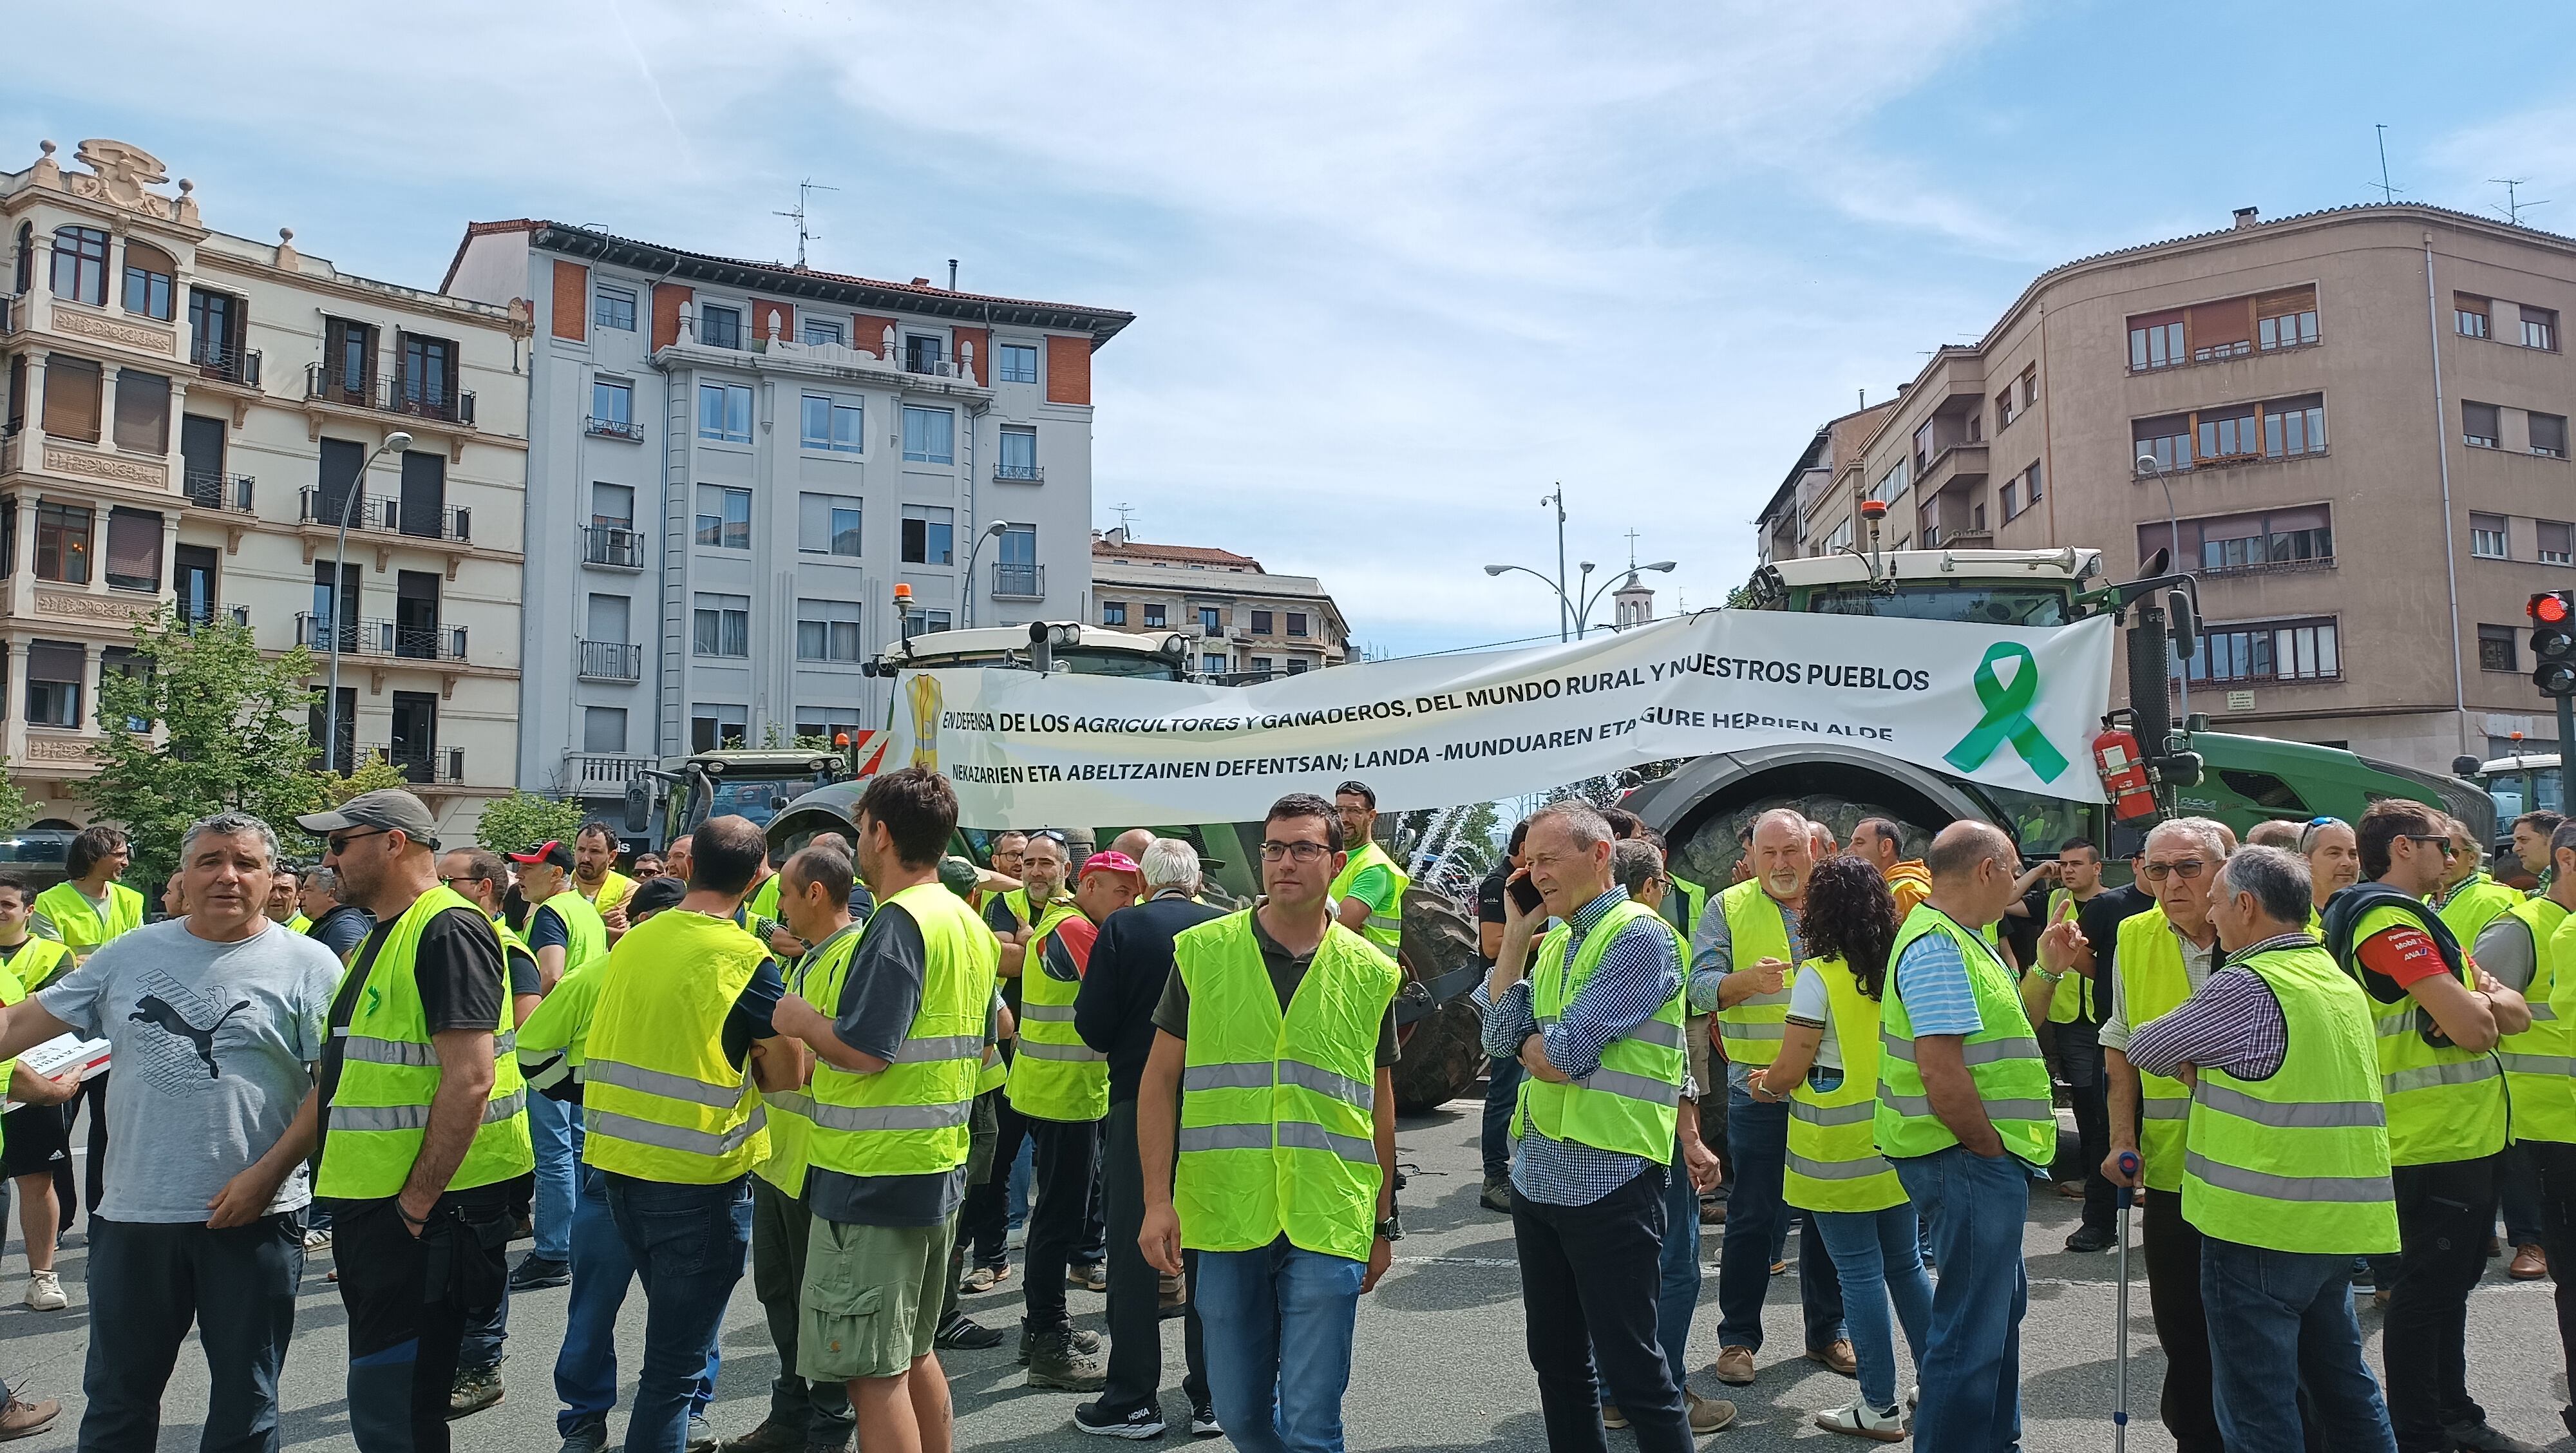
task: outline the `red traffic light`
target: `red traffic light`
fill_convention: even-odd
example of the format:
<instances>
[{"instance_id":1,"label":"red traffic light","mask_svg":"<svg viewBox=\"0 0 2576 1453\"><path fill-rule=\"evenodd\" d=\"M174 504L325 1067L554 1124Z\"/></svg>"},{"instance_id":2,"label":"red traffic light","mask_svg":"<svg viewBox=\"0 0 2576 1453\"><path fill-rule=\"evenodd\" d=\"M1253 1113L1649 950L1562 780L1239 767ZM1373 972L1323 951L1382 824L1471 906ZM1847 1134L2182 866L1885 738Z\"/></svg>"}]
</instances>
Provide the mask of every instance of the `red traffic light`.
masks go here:
<instances>
[{"instance_id":1,"label":"red traffic light","mask_svg":"<svg viewBox=\"0 0 2576 1453\"><path fill-rule=\"evenodd\" d=\"M2576 610L2572 610L2567 592L2543 592L2531 595L2527 603L2527 614L2534 623L2545 625L2558 625L2567 623Z\"/></svg>"}]
</instances>

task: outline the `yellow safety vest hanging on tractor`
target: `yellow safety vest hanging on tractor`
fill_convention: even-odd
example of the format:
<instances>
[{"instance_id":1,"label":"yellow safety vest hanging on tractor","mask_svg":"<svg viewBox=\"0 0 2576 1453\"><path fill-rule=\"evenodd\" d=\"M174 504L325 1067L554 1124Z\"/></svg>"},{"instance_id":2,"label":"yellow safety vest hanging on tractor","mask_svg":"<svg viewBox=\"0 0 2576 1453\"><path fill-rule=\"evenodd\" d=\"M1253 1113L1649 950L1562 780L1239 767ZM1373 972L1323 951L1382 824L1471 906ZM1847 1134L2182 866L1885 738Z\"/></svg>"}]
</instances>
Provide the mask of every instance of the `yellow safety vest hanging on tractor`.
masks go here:
<instances>
[{"instance_id":1,"label":"yellow safety vest hanging on tractor","mask_svg":"<svg viewBox=\"0 0 2576 1453\"><path fill-rule=\"evenodd\" d=\"M1842 1084L1827 1092L1813 1087L1813 1070L1793 1088L1790 1103L1782 1193L1788 1205L1810 1211L1871 1212L1899 1205L1908 1198L1894 1171L1876 1149L1874 1124L1880 1054L1880 1006L1861 996L1855 976L1842 958L1809 961L1802 971L1818 974L1826 991L1834 1039L1842 1061Z\"/></svg>"},{"instance_id":2,"label":"yellow safety vest hanging on tractor","mask_svg":"<svg viewBox=\"0 0 2576 1453\"><path fill-rule=\"evenodd\" d=\"M1677 1136L1677 1108L1687 1071L1684 1025L1685 991L1681 988L1649 1018L1603 1047L1598 1069L1580 1084L1524 1078L1515 1133L1534 1127L1551 1141L1570 1141L1667 1165L1674 1155ZM1571 926L1561 923L1539 944L1531 977L1531 1011L1541 1029L1558 1021L1566 1006L1596 972L1612 941L1630 924L1642 919L1660 921L1654 911L1630 899L1613 906L1588 934L1568 967Z\"/></svg>"},{"instance_id":3,"label":"yellow safety vest hanging on tractor","mask_svg":"<svg viewBox=\"0 0 2576 1453\"><path fill-rule=\"evenodd\" d=\"M1371 914L1361 932L1368 942L1392 959L1400 959L1401 920L1402 904L1410 879L1373 839L1350 853L1342 872L1335 877L1328 890L1330 908L1337 916L1341 902L1354 895L1350 891L1357 878L1370 867L1383 867L1391 880L1392 890L1384 910L1371 903Z\"/></svg>"},{"instance_id":4,"label":"yellow safety vest hanging on tractor","mask_svg":"<svg viewBox=\"0 0 2576 1453\"><path fill-rule=\"evenodd\" d=\"M1374 1143L1375 1063L1380 1030L1402 978L1393 961L1358 934L1332 922L1283 1015L1247 910L1189 928L1176 937L1174 959L1190 1003L1173 1194L1184 1247L1209 1252L1264 1248L1283 1235L1299 1249L1364 1261L1370 1254L1382 1177Z\"/></svg>"},{"instance_id":5,"label":"yellow safety vest hanging on tractor","mask_svg":"<svg viewBox=\"0 0 2576 1453\"><path fill-rule=\"evenodd\" d=\"M2123 920L2116 937L2116 965L2126 1022L2133 1029L2178 1007L2193 992L2177 934L2161 906ZM2178 1192L2182 1188L2187 1125L2190 1113L2190 1089L2178 1079L2139 1071L2142 1120L2138 1131L2143 1183L2149 1189Z\"/></svg>"},{"instance_id":6,"label":"yellow safety vest hanging on tractor","mask_svg":"<svg viewBox=\"0 0 2576 1453\"><path fill-rule=\"evenodd\" d=\"M1048 906L1039 925L1029 936L1023 961L1017 1047L1007 1077L1009 1103L1024 1115L1049 1121L1076 1123L1104 1119L1108 1110L1108 1072L1105 1054L1086 1045L1073 1025L1080 980L1061 981L1045 970L1042 956L1049 940L1063 924L1082 915L1070 902Z\"/></svg>"},{"instance_id":7,"label":"yellow safety vest hanging on tractor","mask_svg":"<svg viewBox=\"0 0 2576 1453\"><path fill-rule=\"evenodd\" d=\"M442 1072L417 985L416 960L422 934L433 917L460 908L488 923L478 906L442 885L422 894L395 922L367 970L345 1031L341 1070L328 1107L328 1127L314 1193L331 1198L372 1199L399 1194L421 1149ZM495 1075L480 1127L446 1188L461 1191L531 1172L535 1158L525 1115L525 1091L515 1053L513 1002L504 981L495 1033Z\"/></svg>"},{"instance_id":8,"label":"yellow safety vest hanging on tractor","mask_svg":"<svg viewBox=\"0 0 2576 1453\"><path fill-rule=\"evenodd\" d=\"M585 1164L637 1178L675 1184L719 1184L746 1172L769 1154L765 1109L746 1067L735 1067L723 1052L721 1028L768 953L766 947L728 920L673 908L630 930L609 953L589 1037L584 1083Z\"/></svg>"},{"instance_id":9,"label":"yellow safety vest hanging on tractor","mask_svg":"<svg viewBox=\"0 0 2576 1453\"><path fill-rule=\"evenodd\" d=\"M949 1171L965 1164L971 1148L971 1115L998 965L998 943L957 895L935 881L898 892L877 910L898 909L911 915L925 940L925 969L921 1003L892 1062L880 1073L860 1076L818 1061L812 1085L811 1165L849 1175L916 1175Z\"/></svg>"},{"instance_id":10,"label":"yellow safety vest hanging on tractor","mask_svg":"<svg viewBox=\"0 0 2576 1453\"><path fill-rule=\"evenodd\" d=\"M1782 906L1764 892L1759 879L1749 879L1723 890L1718 901L1732 941L1729 972L1743 972L1767 957L1789 963L1780 991L1750 996L1718 1010L1719 1032L1728 1063L1756 1068L1768 1066L1777 1059L1792 987L1798 971Z\"/></svg>"}]
</instances>

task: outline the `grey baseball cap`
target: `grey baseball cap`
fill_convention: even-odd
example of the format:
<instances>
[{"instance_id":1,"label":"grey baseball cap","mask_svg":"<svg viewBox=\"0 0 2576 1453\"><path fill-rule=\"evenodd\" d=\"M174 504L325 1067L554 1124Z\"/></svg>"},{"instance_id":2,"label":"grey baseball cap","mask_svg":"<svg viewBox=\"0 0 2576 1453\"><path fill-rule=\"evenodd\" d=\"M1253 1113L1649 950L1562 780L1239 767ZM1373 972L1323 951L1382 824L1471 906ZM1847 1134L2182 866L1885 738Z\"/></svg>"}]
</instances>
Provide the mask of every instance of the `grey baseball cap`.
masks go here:
<instances>
[{"instance_id":1,"label":"grey baseball cap","mask_svg":"<svg viewBox=\"0 0 2576 1453\"><path fill-rule=\"evenodd\" d=\"M413 842L435 847L435 828L433 815L418 797L403 789L380 789L359 794L333 810L296 817L297 826L310 833L324 835L353 828L403 831Z\"/></svg>"}]
</instances>

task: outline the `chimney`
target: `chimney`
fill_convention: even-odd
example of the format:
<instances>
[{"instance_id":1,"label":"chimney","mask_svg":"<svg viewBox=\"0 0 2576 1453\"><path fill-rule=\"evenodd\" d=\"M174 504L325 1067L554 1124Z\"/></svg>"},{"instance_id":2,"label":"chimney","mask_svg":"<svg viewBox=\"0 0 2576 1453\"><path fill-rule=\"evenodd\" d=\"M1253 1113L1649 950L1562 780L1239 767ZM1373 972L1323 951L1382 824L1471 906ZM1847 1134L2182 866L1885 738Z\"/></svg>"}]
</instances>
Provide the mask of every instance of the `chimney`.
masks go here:
<instances>
[{"instance_id":1,"label":"chimney","mask_svg":"<svg viewBox=\"0 0 2576 1453\"><path fill-rule=\"evenodd\" d=\"M2256 226L2258 222L2258 208L2250 206L2235 209L2233 213L2235 230L2244 230Z\"/></svg>"}]
</instances>

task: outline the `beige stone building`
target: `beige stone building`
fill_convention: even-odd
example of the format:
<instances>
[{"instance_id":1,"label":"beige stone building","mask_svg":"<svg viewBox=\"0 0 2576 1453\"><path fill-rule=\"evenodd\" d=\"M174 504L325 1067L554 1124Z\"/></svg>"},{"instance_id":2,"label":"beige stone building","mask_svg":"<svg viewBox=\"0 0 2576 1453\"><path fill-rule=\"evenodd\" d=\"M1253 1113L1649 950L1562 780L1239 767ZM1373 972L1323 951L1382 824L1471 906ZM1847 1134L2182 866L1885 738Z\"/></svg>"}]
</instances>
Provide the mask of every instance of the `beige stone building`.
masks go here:
<instances>
[{"instance_id":1,"label":"beige stone building","mask_svg":"<svg viewBox=\"0 0 2576 1453\"><path fill-rule=\"evenodd\" d=\"M508 791L516 776L526 399L526 308L473 303L351 275L297 249L287 228L270 244L210 230L188 180L171 193L159 160L124 142L85 140L68 166L48 141L28 170L0 174L0 235L8 244L0 307L0 360L8 385L0 460L0 647L7 657L0 751L47 818L82 821L82 804L66 789L92 771L101 672L118 668L134 622L174 602L186 616L246 620L262 650L314 649L317 687L335 634L341 651L341 762L375 753L403 767L451 836L468 836L485 800ZM345 568L334 581L335 539L344 511L350 523Z\"/></svg>"},{"instance_id":2,"label":"beige stone building","mask_svg":"<svg viewBox=\"0 0 2576 1453\"><path fill-rule=\"evenodd\" d=\"M2576 474L2567 434L2576 383L2561 324L2576 302L2576 240L2430 206L2374 204L2264 221L2245 208L2229 229L2083 258L2039 276L1974 346L1942 348L1892 402L1828 423L1759 517L1759 544L1766 560L1870 543L1854 512L1864 498L1888 503L1881 543L1888 548L2097 546L2122 571L2164 546L2197 575L2207 640L2190 666L2191 706L2224 727L2342 746L2431 768L2508 749L2515 733L2554 740L2554 721L2529 681L2524 606L2530 592L2576 585Z\"/></svg>"},{"instance_id":3,"label":"beige stone building","mask_svg":"<svg viewBox=\"0 0 2576 1453\"><path fill-rule=\"evenodd\" d=\"M1195 637L1192 666L1199 675L1263 678L1273 674L1295 674L1343 663L1349 652L1347 621L1315 577L1270 574L1253 558L1222 549L1135 542L1122 527L1095 536L1092 547L1092 591L1096 624L1138 632L1181 630Z\"/></svg>"}]
</instances>

